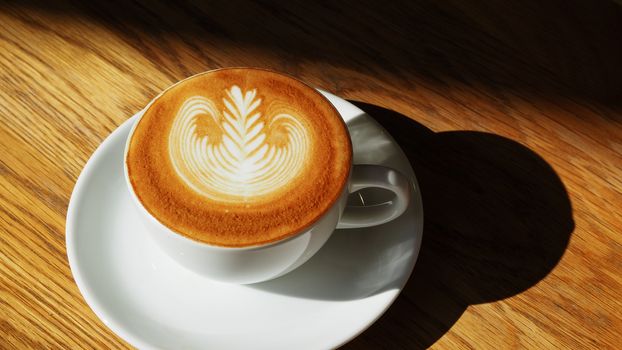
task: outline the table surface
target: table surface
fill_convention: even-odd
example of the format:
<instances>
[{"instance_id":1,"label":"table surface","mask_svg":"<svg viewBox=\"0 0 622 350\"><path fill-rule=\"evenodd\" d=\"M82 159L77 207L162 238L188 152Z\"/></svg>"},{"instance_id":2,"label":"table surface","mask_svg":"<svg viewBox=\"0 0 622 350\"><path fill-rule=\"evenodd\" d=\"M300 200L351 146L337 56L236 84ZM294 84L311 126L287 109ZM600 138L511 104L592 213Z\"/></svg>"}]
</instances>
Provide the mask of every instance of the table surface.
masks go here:
<instances>
[{"instance_id":1,"label":"table surface","mask_svg":"<svg viewBox=\"0 0 622 350\"><path fill-rule=\"evenodd\" d=\"M104 326L84 302L72 278L65 251L65 213L72 188L87 159L106 136L165 87L195 73L224 66L260 66L284 71L358 104L390 131L406 152L418 176L424 201L425 225L423 245L415 270L401 296L378 322L343 348L360 349L476 348L481 349L528 348L622 348L622 96L622 5L611 1L543 1L497 2L427 1L398 4L377 1L293 2L283 5L263 1L249 2L235 1L187 1L175 6L146 2L93 3L81 5L32 1L0 3L0 292L0 348L124 348L129 346Z\"/></svg>"}]
</instances>

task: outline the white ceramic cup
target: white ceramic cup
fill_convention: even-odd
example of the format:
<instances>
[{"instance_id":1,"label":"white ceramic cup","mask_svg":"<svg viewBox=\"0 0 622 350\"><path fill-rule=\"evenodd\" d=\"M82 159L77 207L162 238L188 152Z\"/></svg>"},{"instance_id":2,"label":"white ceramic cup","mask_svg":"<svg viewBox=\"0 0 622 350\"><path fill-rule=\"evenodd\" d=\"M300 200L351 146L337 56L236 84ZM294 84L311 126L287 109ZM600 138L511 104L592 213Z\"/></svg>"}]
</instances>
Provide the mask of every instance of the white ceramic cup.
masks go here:
<instances>
[{"instance_id":1,"label":"white ceramic cup","mask_svg":"<svg viewBox=\"0 0 622 350\"><path fill-rule=\"evenodd\" d=\"M249 284L269 280L283 275L302 265L322 247L336 228L358 228L379 225L395 219L405 211L410 201L410 183L404 175L393 169L377 165L351 165L349 179L340 196L326 213L310 226L282 240L261 245L245 247L226 247L216 246L193 240L165 226L147 211L136 195L129 179L126 159L131 137L146 108L140 113L129 134L125 149L124 168L126 182L141 219L150 235L161 249L169 256L183 266L212 280L240 284ZM370 187L380 188L393 192L394 196L390 201L370 206L347 206L348 196L352 193Z\"/></svg>"}]
</instances>

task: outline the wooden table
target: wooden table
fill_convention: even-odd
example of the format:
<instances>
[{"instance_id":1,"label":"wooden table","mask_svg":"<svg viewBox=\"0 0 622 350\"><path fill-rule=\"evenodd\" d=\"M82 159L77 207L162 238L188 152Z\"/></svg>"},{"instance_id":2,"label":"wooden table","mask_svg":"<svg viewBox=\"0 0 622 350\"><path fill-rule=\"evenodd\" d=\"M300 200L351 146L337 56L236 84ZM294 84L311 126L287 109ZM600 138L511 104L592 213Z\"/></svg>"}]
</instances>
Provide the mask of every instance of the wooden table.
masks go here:
<instances>
[{"instance_id":1,"label":"wooden table","mask_svg":"<svg viewBox=\"0 0 622 350\"><path fill-rule=\"evenodd\" d=\"M87 306L72 279L65 251L65 215L70 194L79 172L100 141L168 85L190 75L222 66L258 66L279 69L357 103L392 133L408 155L420 181L426 218L423 246L414 272L400 298L375 325L344 347L348 349L416 349L424 347L494 349L516 348L621 349L622 343L622 8L618 2L590 1L429 1L396 4L386 1L303 2L280 5L264 1L183 2L177 7L146 2L74 5L11 1L0 4L0 322L0 348L124 348L129 346L104 326Z\"/></svg>"}]
</instances>

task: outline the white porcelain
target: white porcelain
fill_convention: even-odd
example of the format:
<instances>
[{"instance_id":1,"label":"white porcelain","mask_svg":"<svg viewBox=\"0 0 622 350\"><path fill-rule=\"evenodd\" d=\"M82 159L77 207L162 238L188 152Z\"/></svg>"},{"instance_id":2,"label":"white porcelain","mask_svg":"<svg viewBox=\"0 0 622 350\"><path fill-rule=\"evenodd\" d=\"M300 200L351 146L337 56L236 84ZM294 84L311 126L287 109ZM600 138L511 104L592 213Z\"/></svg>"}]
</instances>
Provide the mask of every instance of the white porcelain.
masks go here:
<instances>
[{"instance_id":1,"label":"white porcelain","mask_svg":"<svg viewBox=\"0 0 622 350\"><path fill-rule=\"evenodd\" d=\"M249 285L240 285L214 282L181 266L160 250L143 227L126 186L123 174L123 163L125 140L136 117L130 119L110 135L98 148L86 165L75 186L68 209L66 229L67 253L74 278L87 303L106 325L129 343L141 349L326 349L338 347L363 331L385 311L397 296L411 273L421 244L423 221L421 201L414 174L407 159L392 138L373 119L351 104L330 94L326 94L345 119L353 141L354 163L378 164L396 169L409 178L412 199L404 214L391 222L373 227L336 231L319 251L307 262L292 272L270 281ZM365 189L358 193L365 204L386 201L386 193L373 189Z\"/></svg>"},{"instance_id":2,"label":"white porcelain","mask_svg":"<svg viewBox=\"0 0 622 350\"><path fill-rule=\"evenodd\" d=\"M349 180L342 190L339 198L326 213L310 226L286 239L263 245L239 248L213 246L188 238L167 227L150 214L140 201L135 193L128 176L127 163L123 161L126 184L140 217L147 231L161 249L172 258L185 267L208 278L221 282L244 284L263 282L283 275L302 265L322 247L336 228L356 228L380 225L399 217L406 209L410 200L411 184L406 177L396 170L383 166L371 164L350 164ZM380 188L393 192L394 196L388 200L375 206L347 206L348 195L366 188ZM125 158L129 150L130 139L140 118L144 115L144 110L135 115L136 121L130 131L126 144Z\"/></svg>"}]
</instances>

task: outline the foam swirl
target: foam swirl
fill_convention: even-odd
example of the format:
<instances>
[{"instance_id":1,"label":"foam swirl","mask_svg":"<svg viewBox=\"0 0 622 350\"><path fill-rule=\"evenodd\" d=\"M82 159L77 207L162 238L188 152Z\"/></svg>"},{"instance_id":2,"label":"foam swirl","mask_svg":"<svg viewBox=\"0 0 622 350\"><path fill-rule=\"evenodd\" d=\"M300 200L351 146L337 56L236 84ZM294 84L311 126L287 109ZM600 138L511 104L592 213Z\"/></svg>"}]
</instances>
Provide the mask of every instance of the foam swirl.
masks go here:
<instances>
[{"instance_id":1,"label":"foam swirl","mask_svg":"<svg viewBox=\"0 0 622 350\"><path fill-rule=\"evenodd\" d=\"M210 99L199 96L188 98L182 105L173 122L168 141L169 157L178 176L193 190L211 199L229 202L248 202L270 193L285 185L298 175L304 164L309 148L309 137L303 124L290 113L284 106L277 103L270 103L264 114L258 110L262 102L255 89L243 92L237 85L226 91L226 96L223 100L224 107L221 114ZM204 126L205 132L198 132L201 127L199 123Z\"/></svg>"}]
</instances>

